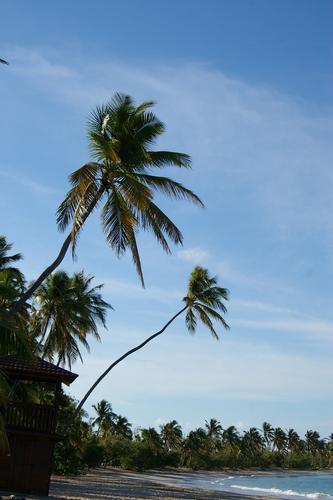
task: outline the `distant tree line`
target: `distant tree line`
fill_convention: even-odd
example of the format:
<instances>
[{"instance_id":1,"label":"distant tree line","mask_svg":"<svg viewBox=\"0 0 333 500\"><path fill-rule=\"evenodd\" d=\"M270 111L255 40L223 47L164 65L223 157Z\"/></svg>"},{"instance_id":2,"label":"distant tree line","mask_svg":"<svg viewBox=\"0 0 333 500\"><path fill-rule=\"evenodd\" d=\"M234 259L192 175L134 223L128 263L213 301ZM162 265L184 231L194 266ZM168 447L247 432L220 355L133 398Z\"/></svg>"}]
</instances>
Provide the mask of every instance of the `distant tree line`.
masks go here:
<instances>
[{"instance_id":1,"label":"distant tree line","mask_svg":"<svg viewBox=\"0 0 333 500\"><path fill-rule=\"evenodd\" d=\"M96 415L89 420L86 413L82 411L69 431L68 438L57 445L55 453L54 471L63 474L84 472L88 468L103 466L112 466L140 470L170 466L175 467L185 467L193 469L258 468L282 467L293 469L315 469L333 467L333 432L328 439L322 439L317 431L308 430L302 438L294 429L275 428L265 421L260 429L253 427L241 433L233 426L224 428L218 420L213 418L208 421L204 425L185 434L177 421L173 420L162 425L157 429L152 427L133 430L127 418L114 412L110 402L103 400L93 406ZM65 421L76 404L72 398L63 393L62 400L61 421Z\"/></svg>"}]
</instances>

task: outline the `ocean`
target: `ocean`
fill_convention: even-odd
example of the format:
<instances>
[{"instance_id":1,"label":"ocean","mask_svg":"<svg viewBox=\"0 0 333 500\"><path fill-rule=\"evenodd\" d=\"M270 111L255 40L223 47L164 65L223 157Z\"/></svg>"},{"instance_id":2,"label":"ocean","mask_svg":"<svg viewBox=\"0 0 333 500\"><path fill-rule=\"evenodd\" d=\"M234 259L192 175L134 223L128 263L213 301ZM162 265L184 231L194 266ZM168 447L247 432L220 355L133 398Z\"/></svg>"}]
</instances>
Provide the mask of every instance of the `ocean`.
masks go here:
<instances>
[{"instance_id":1,"label":"ocean","mask_svg":"<svg viewBox=\"0 0 333 500\"><path fill-rule=\"evenodd\" d=\"M227 491L259 496L269 496L284 499L318 499L333 500L333 472L302 472L298 473L294 472L290 473L286 472L281 473L232 475L211 473L203 473L189 474L176 483L180 485L190 487L195 487L220 491Z\"/></svg>"}]
</instances>

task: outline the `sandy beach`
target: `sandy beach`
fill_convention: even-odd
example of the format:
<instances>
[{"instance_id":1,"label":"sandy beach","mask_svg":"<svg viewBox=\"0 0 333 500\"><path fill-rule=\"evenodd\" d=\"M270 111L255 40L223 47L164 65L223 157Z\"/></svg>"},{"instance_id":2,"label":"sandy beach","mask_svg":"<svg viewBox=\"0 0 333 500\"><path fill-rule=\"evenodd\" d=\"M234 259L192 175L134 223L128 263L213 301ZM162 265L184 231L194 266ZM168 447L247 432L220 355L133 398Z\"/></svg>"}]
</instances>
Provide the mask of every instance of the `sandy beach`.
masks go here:
<instances>
[{"instance_id":1,"label":"sandy beach","mask_svg":"<svg viewBox=\"0 0 333 500\"><path fill-rule=\"evenodd\" d=\"M239 500L262 499L270 497L263 497L235 494L228 492L217 492L200 489L184 488L175 485L176 481L187 475L187 472L169 471L151 471L144 473L138 473L120 470L112 468L102 468L91 471L85 475L75 476L52 476L49 500L102 500L106 499L129 500L144 500L154 498L171 499L204 500L213 500L222 499ZM24 498L29 499L42 498L28 495Z\"/></svg>"}]
</instances>

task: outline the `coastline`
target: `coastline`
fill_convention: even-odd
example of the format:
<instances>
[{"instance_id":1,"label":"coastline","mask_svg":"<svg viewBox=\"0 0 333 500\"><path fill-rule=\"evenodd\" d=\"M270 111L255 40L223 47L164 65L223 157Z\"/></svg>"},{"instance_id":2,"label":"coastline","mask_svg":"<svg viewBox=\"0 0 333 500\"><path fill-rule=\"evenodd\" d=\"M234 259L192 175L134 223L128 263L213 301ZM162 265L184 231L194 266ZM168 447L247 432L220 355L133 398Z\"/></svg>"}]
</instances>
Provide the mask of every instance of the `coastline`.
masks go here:
<instances>
[{"instance_id":1,"label":"coastline","mask_svg":"<svg viewBox=\"0 0 333 500\"><path fill-rule=\"evenodd\" d=\"M109 467L92 470L84 476L52 476L49 500L86 500L96 498L103 500L109 499L126 500L144 500L152 498L173 499L204 500L269 500L273 497L242 494L225 491L217 491L181 486L177 482L181 477L185 478L192 474L197 474L197 472L173 469L167 470L156 470L139 473L115 468Z\"/></svg>"},{"instance_id":2,"label":"coastline","mask_svg":"<svg viewBox=\"0 0 333 500\"><path fill-rule=\"evenodd\" d=\"M274 497L241 494L228 491L216 491L196 488L179 485L177 481L202 473L208 474L204 471L194 471L187 469L169 469L140 472L126 471L117 468L108 467L93 470L83 476L52 476L49 500L84 500L93 498L94 490L100 499L113 498L119 500L131 499L136 500L142 500L150 498L179 499L205 499L209 500L224 499L242 500L269 499ZM228 471L224 473L242 474L253 473L253 470L243 471ZM213 471L207 472L213 475ZM267 471L259 471L265 473Z\"/></svg>"},{"instance_id":3,"label":"coastline","mask_svg":"<svg viewBox=\"0 0 333 500\"><path fill-rule=\"evenodd\" d=\"M278 496L262 496L206 489L187 486L186 482L191 482L191 478L203 475L208 476L216 473L235 476L239 475L267 475L286 474L290 475L305 474L313 475L327 472L327 470L311 471L299 471L277 468L270 470L245 469L239 470L226 469L222 471L211 471L167 468L142 472L134 472L112 467L93 469L86 474L77 476L52 476L49 497L42 498L51 500L104 500L108 499L121 500L143 500L157 498L165 499L210 500L279 500ZM24 495L26 499L43 499L30 495ZM2 494L2 498L6 499L9 495Z\"/></svg>"}]
</instances>

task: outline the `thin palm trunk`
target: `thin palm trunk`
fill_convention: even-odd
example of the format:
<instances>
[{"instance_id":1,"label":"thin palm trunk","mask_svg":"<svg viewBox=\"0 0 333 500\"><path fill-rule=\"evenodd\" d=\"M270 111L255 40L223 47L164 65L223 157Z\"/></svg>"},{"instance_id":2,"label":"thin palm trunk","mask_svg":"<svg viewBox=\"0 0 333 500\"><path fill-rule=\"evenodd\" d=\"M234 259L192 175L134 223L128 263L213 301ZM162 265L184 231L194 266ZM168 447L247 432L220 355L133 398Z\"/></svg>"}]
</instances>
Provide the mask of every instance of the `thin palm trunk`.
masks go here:
<instances>
[{"instance_id":1,"label":"thin palm trunk","mask_svg":"<svg viewBox=\"0 0 333 500\"><path fill-rule=\"evenodd\" d=\"M39 287L48 276L60 265L64 258L72 241L72 232L66 238L61 248L59 253L56 258L40 275L33 283L13 306L8 313L11 315L15 314L23 305L33 294Z\"/></svg>"},{"instance_id":2,"label":"thin palm trunk","mask_svg":"<svg viewBox=\"0 0 333 500\"><path fill-rule=\"evenodd\" d=\"M14 315L31 297L34 293L48 276L60 265L66 255L67 252L73 239L73 232L71 231L68 235L64 241L59 253L56 258L40 275L19 299L17 300L9 311L9 315ZM103 193L105 188L102 182L102 184L98 191L97 190L96 196L82 217L81 227L97 204Z\"/></svg>"},{"instance_id":3,"label":"thin palm trunk","mask_svg":"<svg viewBox=\"0 0 333 500\"><path fill-rule=\"evenodd\" d=\"M79 413L81 409L91 394L94 390L99 384L109 373L113 368L126 358L137 351L141 349L151 341L163 333L171 323L187 309L188 304L179 311L164 325L162 329L157 332L149 337L144 341L137 346L131 349L125 353L121 356L108 367L100 376L90 388L85 395L78 405L76 409L69 419L66 423L62 431L62 434L65 435L70 426L74 423L75 418Z\"/></svg>"}]
</instances>

